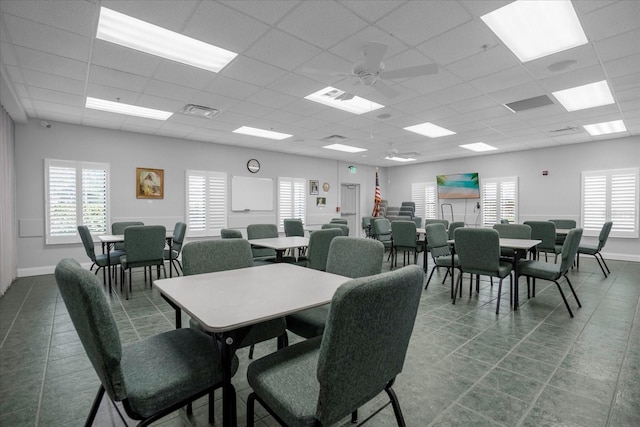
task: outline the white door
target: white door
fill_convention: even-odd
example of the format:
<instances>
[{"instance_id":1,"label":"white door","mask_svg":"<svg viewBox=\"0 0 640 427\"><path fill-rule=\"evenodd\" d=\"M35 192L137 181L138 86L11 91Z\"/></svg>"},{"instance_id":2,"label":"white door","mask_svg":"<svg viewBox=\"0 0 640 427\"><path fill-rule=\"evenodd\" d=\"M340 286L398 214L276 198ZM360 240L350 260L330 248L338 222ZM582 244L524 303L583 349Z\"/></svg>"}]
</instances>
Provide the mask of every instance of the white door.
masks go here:
<instances>
[{"instance_id":1,"label":"white door","mask_svg":"<svg viewBox=\"0 0 640 427\"><path fill-rule=\"evenodd\" d=\"M360 188L359 184L349 184L343 183L341 186L341 218L346 219L349 227L349 236L361 237L362 232L359 220L360 216L359 209L359 196Z\"/></svg>"}]
</instances>

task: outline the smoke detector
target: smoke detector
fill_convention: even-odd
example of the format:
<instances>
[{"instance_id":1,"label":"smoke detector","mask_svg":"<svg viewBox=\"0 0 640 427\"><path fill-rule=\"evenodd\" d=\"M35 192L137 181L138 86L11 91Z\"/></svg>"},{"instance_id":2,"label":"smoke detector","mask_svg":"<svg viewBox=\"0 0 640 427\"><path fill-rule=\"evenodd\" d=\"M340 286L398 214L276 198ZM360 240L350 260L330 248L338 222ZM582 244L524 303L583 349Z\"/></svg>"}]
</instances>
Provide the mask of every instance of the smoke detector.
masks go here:
<instances>
[{"instance_id":1,"label":"smoke detector","mask_svg":"<svg viewBox=\"0 0 640 427\"><path fill-rule=\"evenodd\" d=\"M188 104L179 112L186 115L188 115L203 118L210 119L217 115L220 111L220 110L208 107L192 104Z\"/></svg>"}]
</instances>

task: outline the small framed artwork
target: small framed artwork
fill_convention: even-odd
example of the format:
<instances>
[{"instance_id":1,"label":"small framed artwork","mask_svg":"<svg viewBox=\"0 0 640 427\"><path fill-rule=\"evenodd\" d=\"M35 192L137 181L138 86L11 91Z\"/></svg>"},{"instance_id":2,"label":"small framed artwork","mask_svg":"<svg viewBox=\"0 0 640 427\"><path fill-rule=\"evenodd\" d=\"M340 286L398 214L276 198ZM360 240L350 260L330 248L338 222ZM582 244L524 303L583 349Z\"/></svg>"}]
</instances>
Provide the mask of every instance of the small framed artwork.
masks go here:
<instances>
[{"instance_id":1,"label":"small framed artwork","mask_svg":"<svg viewBox=\"0 0 640 427\"><path fill-rule=\"evenodd\" d=\"M164 169L136 168L136 198L143 199L164 199Z\"/></svg>"},{"instance_id":2,"label":"small framed artwork","mask_svg":"<svg viewBox=\"0 0 640 427\"><path fill-rule=\"evenodd\" d=\"M309 183L309 187L310 195L318 195L319 193L319 181L317 180L310 180Z\"/></svg>"},{"instance_id":3,"label":"small framed artwork","mask_svg":"<svg viewBox=\"0 0 640 427\"><path fill-rule=\"evenodd\" d=\"M316 200L316 206L321 207L325 207L326 205L326 197L317 197Z\"/></svg>"}]
</instances>

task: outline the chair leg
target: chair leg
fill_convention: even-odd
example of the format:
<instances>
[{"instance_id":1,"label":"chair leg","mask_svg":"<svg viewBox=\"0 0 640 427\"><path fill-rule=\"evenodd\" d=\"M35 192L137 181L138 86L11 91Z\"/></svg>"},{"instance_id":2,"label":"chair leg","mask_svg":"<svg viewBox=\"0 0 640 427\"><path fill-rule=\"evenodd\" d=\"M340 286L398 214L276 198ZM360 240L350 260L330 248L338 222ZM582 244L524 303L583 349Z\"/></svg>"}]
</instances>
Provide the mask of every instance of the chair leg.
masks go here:
<instances>
[{"instance_id":1,"label":"chair leg","mask_svg":"<svg viewBox=\"0 0 640 427\"><path fill-rule=\"evenodd\" d=\"M214 424L215 422L214 411L215 413L215 397L213 389L209 394L209 403L208 414L209 424Z\"/></svg>"},{"instance_id":2,"label":"chair leg","mask_svg":"<svg viewBox=\"0 0 640 427\"><path fill-rule=\"evenodd\" d=\"M393 380L386 385L385 389L391 401L395 416L399 427L406 427L405 421L403 417L399 402L395 393L391 387L393 383Z\"/></svg>"},{"instance_id":3,"label":"chair leg","mask_svg":"<svg viewBox=\"0 0 640 427\"><path fill-rule=\"evenodd\" d=\"M92 426L94 420L100 405L103 395L104 397L105 389L101 384L100 386L93 403L91 407L90 412L85 423L85 427L89 427Z\"/></svg>"},{"instance_id":4,"label":"chair leg","mask_svg":"<svg viewBox=\"0 0 640 427\"><path fill-rule=\"evenodd\" d=\"M607 272L608 270L610 274L610 272L607 266L607 270L606 272L604 267L605 266L607 265L604 262L604 258L602 258L601 254L600 256L602 259L602 264L598 257L598 253L595 254L594 253L594 258L595 258L605 277L606 279L608 276ZM603 262L604 264L604 266L603 267Z\"/></svg>"},{"instance_id":5,"label":"chair leg","mask_svg":"<svg viewBox=\"0 0 640 427\"><path fill-rule=\"evenodd\" d=\"M558 282L554 280L555 285L556 284L559 291L561 295L565 305L570 315L570 317L574 317L570 307L566 298Z\"/></svg>"},{"instance_id":6,"label":"chair leg","mask_svg":"<svg viewBox=\"0 0 640 427\"><path fill-rule=\"evenodd\" d=\"M248 358L251 359L253 359L254 348L254 344L253 344L250 346Z\"/></svg>"},{"instance_id":7,"label":"chair leg","mask_svg":"<svg viewBox=\"0 0 640 427\"><path fill-rule=\"evenodd\" d=\"M427 290L428 287L433 274L435 272L436 266L434 265L429 276L424 289Z\"/></svg>"},{"instance_id":8,"label":"chair leg","mask_svg":"<svg viewBox=\"0 0 640 427\"><path fill-rule=\"evenodd\" d=\"M564 275L565 279L566 279L569 286L579 307L581 308L581 304L569 279L566 275Z\"/></svg>"},{"instance_id":9,"label":"chair leg","mask_svg":"<svg viewBox=\"0 0 640 427\"><path fill-rule=\"evenodd\" d=\"M256 398L255 393L251 393L248 397L247 402L247 406L246 423L247 427L254 427L254 420L255 396Z\"/></svg>"},{"instance_id":10,"label":"chair leg","mask_svg":"<svg viewBox=\"0 0 640 427\"><path fill-rule=\"evenodd\" d=\"M356 410L352 412L351 417L351 423L353 424L357 424L358 420L358 413L357 408Z\"/></svg>"},{"instance_id":11,"label":"chair leg","mask_svg":"<svg viewBox=\"0 0 640 427\"><path fill-rule=\"evenodd\" d=\"M442 284L444 284L447 278L450 273L450 267L448 267L445 273L445 275L443 279Z\"/></svg>"},{"instance_id":12,"label":"chair leg","mask_svg":"<svg viewBox=\"0 0 640 427\"><path fill-rule=\"evenodd\" d=\"M500 314L499 313L499 309L500 303L501 293L503 278L500 278L499 281L498 290L498 294L496 311L496 315Z\"/></svg>"}]
</instances>

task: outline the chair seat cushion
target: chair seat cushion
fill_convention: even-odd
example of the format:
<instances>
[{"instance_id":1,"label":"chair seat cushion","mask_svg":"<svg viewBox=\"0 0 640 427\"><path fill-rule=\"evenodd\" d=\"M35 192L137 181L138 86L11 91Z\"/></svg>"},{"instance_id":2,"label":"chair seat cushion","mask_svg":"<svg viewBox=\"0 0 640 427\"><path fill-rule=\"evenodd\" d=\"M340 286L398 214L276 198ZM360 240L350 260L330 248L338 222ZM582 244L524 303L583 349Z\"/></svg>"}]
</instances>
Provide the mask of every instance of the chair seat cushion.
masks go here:
<instances>
[{"instance_id":1,"label":"chair seat cushion","mask_svg":"<svg viewBox=\"0 0 640 427\"><path fill-rule=\"evenodd\" d=\"M151 260L135 262L128 262L126 255L120 257L120 262L123 269L134 268L138 267L155 266L163 265L164 259Z\"/></svg>"},{"instance_id":2,"label":"chair seat cushion","mask_svg":"<svg viewBox=\"0 0 640 427\"><path fill-rule=\"evenodd\" d=\"M451 255L443 255L445 256L441 256L434 258L434 260L435 264L440 267L451 267L452 264ZM454 255L454 267L458 267L459 263L457 255Z\"/></svg>"},{"instance_id":3,"label":"chair seat cushion","mask_svg":"<svg viewBox=\"0 0 640 427\"><path fill-rule=\"evenodd\" d=\"M250 326L246 335L242 338L237 348L242 348L274 338L278 337L286 332L286 323L285 318L279 318L275 319L269 320ZM206 333L199 323L193 319L189 319L189 327Z\"/></svg>"},{"instance_id":4,"label":"chair seat cushion","mask_svg":"<svg viewBox=\"0 0 640 427\"><path fill-rule=\"evenodd\" d=\"M319 349L322 337L316 337L285 348L255 361L248 366L247 375L248 382L258 396L289 426L317 426L315 418L320 386L317 377L317 368Z\"/></svg>"},{"instance_id":5,"label":"chair seat cushion","mask_svg":"<svg viewBox=\"0 0 640 427\"><path fill-rule=\"evenodd\" d=\"M464 273L476 274L496 277L503 278L510 274L512 270L512 266L511 262L499 261L498 271L493 270L489 270L469 268L464 269Z\"/></svg>"},{"instance_id":6,"label":"chair seat cushion","mask_svg":"<svg viewBox=\"0 0 640 427\"><path fill-rule=\"evenodd\" d=\"M582 245L578 247L578 253L584 254L595 255L598 251L598 247L596 246L586 245Z\"/></svg>"},{"instance_id":7,"label":"chair seat cushion","mask_svg":"<svg viewBox=\"0 0 640 427\"><path fill-rule=\"evenodd\" d=\"M305 338L311 338L323 335L327 320L330 304L325 304L325 305L308 309L286 316L287 329L296 334Z\"/></svg>"},{"instance_id":8,"label":"chair seat cushion","mask_svg":"<svg viewBox=\"0 0 640 427\"><path fill-rule=\"evenodd\" d=\"M169 249L165 249L164 252L164 259L168 260L170 255L170 251ZM174 250L172 250L171 258L175 260L178 256L179 255L178 251Z\"/></svg>"},{"instance_id":9,"label":"chair seat cushion","mask_svg":"<svg viewBox=\"0 0 640 427\"><path fill-rule=\"evenodd\" d=\"M219 358L214 356L219 352L210 336L193 329L183 328L156 335L142 341L131 344L123 348L121 363L128 401L132 409L144 419L178 402L183 399L212 387L222 381L222 369ZM236 373L238 366L238 361L236 357L232 364L232 374Z\"/></svg>"},{"instance_id":10,"label":"chair seat cushion","mask_svg":"<svg viewBox=\"0 0 640 427\"><path fill-rule=\"evenodd\" d=\"M558 279L560 276L560 264L551 263L549 262L529 260L524 260L519 265L520 275L532 276L543 279L552 281Z\"/></svg>"}]
</instances>

